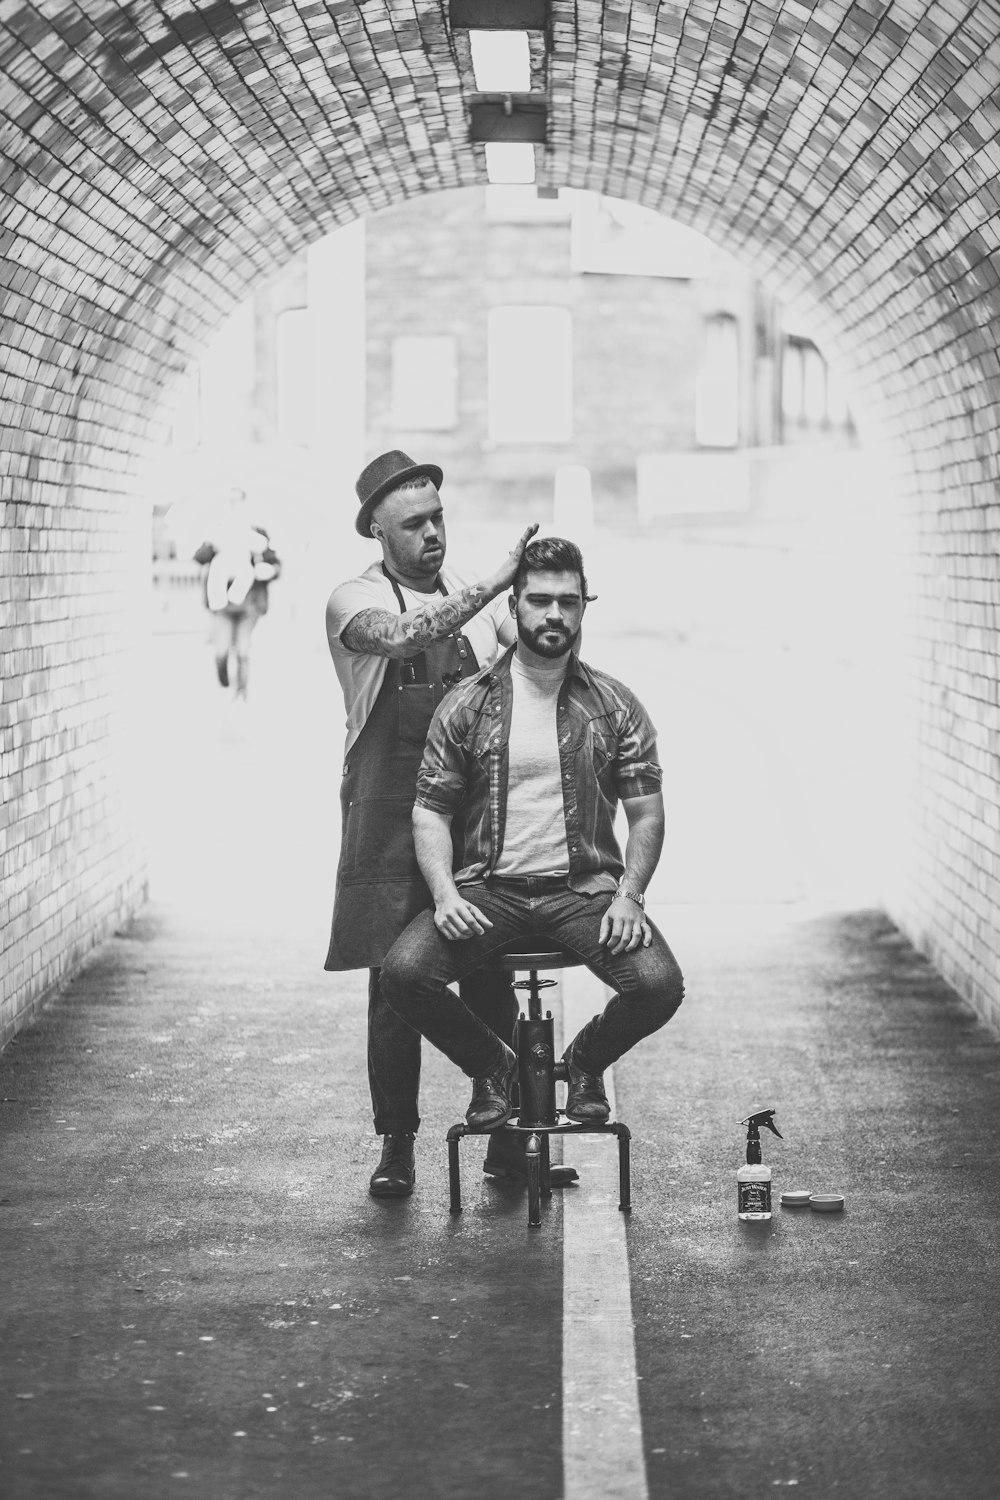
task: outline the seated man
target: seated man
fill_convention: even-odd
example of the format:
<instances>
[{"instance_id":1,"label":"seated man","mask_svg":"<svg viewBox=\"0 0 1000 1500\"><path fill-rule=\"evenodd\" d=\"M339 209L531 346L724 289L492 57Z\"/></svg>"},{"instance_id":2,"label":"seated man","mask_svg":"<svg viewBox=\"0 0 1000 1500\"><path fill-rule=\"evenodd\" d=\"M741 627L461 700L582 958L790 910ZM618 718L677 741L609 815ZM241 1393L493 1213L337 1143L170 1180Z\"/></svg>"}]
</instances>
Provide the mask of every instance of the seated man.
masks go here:
<instances>
[{"instance_id":1,"label":"seated man","mask_svg":"<svg viewBox=\"0 0 1000 1500\"><path fill-rule=\"evenodd\" d=\"M502 947L553 942L579 956L616 994L580 1032L564 1052L569 1078L566 1115L587 1123L609 1118L603 1072L642 1038L664 1025L682 1002L683 977L664 939L644 913L644 893L663 847L664 814L654 728L640 702L619 681L582 663L574 650L588 598L582 555L573 543L553 537L528 544L515 575L509 605L519 633L516 645L491 668L450 692L436 711L428 733L413 814L417 858L436 906L413 919L383 960L382 981L386 1002L474 1080L467 1120L473 1130L494 1131L511 1118L517 1074L514 1052L479 1020L448 985L483 967ZM624 862L613 830L619 798L627 816L628 835ZM460 868L453 874L452 819L461 813Z\"/></svg>"}]
</instances>

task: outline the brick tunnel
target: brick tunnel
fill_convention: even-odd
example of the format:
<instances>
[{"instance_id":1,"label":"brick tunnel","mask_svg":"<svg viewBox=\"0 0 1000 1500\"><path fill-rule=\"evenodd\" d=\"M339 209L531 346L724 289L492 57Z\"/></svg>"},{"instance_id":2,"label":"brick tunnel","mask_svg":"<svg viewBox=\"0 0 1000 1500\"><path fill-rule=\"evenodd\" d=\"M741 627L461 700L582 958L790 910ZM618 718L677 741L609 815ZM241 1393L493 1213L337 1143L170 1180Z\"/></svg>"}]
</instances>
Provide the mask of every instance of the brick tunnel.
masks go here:
<instances>
[{"instance_id":1,"label":"brick tunnel","mask_svg":"<svg viewBox=\"0 0 1000 1500\"><path fill-rule=\"evenodd\" d=\"M0 7L0 162L3 346L0 388L3 617L0 623L4 870L2 1034L6 1041L99 943L142 904L147 874L133 811L142 793L138 743L141 582L148 557L148 520L136 475L161 432L163 398L222 318L263 277L333 228L404 199L486 181L483 147L469 129L476 96L467 35L449 4L409 0L167 0L10 2ZM531 95L518 106L545 126L535 150L538 183L596 190L662 211L743 257L776 293L807 305L894 453L906 516L906 687L910 725L898 778L909 796L887 908L903 930L986 1021L1000 1023L1000 794L997 578L1000 261L1000 6L993 0L555 1L518 7L533 21Z\"/></svg>"}]
</instances>

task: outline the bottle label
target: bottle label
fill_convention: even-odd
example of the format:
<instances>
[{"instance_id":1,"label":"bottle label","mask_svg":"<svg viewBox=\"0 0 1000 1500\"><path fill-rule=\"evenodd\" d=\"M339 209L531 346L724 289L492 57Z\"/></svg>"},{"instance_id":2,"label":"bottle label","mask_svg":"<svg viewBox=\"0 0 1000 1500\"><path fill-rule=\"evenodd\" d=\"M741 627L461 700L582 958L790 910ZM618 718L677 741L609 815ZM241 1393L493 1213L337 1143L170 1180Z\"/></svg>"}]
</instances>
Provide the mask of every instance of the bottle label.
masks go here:
<instances>
[{"instance_id":1,"label":"bottle label","mask_svg":"<svg viewBox=\"0 0 1000 1500\"><path fill-rule=\"evenodd\" d=\"M738 1181L738 1213L771 1213L771 1180Z\"/></svg>"}]
</instances>

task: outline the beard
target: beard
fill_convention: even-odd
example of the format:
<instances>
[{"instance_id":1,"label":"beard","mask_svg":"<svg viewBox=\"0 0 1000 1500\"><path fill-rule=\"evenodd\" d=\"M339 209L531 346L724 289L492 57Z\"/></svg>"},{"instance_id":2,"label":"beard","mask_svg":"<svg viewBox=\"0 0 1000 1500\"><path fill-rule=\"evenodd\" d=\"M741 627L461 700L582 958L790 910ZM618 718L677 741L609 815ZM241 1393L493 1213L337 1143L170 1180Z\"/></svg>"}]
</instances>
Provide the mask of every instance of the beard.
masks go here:
<instances>
[{"instance_id":1,"label":"beard","mask_svg":"<svg viewBox=\"0 0 1000 1500\"><path fill-rule=\"evenodd\" d=\"M543 626L532 629L526 626L518 618L517 627L519 639L535 654L544 658L555 659L568 653L575 639L575 634L564 627Z\"/></svg>"},{"instance_id":2,"label":"beard","mask_svg":"<svg viewBox=\"0 0 1000 1500\"><path fill-rule=\"evenodd\" d=\"M386 537L385 546L388 556L390 571L404 577L436 577L443 563L444 550L430 552L424 547L408 554L404 550L396 548L390 539Z\"/></svg>"}]
</instances>

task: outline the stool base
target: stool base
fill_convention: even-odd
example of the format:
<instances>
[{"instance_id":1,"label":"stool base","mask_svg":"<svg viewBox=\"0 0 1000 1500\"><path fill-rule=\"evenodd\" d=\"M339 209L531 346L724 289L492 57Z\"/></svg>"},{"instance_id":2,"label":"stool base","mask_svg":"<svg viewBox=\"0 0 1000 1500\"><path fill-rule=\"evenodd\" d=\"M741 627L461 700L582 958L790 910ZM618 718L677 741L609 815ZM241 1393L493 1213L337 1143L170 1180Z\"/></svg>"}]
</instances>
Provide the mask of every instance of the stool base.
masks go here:
<instances>
[{"instance_id":1,"label":"stool base","mask_svg":"<svg viewBox=\"0 0 1000 1500\"><path fill-rule=\"evenodd\" d=\"M521 1124L518 1117L506 1123L501 1129L527 1138L525 1148L528 1183L528 1227L538 1227L541 1223L540 1207L542 1197L551 1198L549 1139L550 1135L611 1134L618 1137L620 1212L631 1212L630 1155L631 1132L624 1123L611 1121L589 1124L570 1120L558 1110L556 1124ZM449 1154L450 1211L454 1215L462 1211L459 1159L459 1142L466 1136L487 1140L491 1132L472 1131L464 1122L452 1126L447 1135Z\"/></svg>"}]
</instances>

